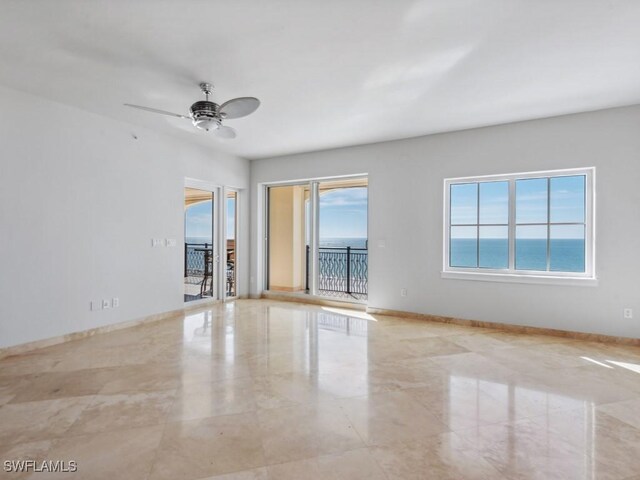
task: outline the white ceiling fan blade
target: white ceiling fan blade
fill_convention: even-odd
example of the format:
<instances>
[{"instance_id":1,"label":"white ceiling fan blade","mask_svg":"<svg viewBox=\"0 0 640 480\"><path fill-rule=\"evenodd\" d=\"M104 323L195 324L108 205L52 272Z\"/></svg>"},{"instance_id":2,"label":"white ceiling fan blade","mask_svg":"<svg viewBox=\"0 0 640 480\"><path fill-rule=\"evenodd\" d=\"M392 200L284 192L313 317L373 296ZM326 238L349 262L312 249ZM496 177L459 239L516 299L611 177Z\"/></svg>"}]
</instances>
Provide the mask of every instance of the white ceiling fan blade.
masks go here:
<instances>
[{"instance_id":1,"label":"white ceiling fan blade","mask_svg":"<svg viewBox=\"0 0 640 480\"><path fill-rule=\"evenodd\" d=\"M232 128L227 126L220 126L220 127L214 130L213 131L213 132L217 137L225 139L231 139L236 138L237 135L235 129Z\"/></svg>"},{"instance_id":2,"label":"white ceiling fan blade","mask_svg":"<svg viewBox=\"0 0 640 480\"><path fill-rule=\"evenodd\" d=\"M232 119L244 117L252 113L260 106L260 102L257 98L251 97L240 97L238 98L232 99L224 103L220 107L220 111L226 119Z\"/></svg>"},{"instance_id":3,"label":"white ceiling fan blade","mask_svg":"<svg viewBox=\"0 0 640 480\"><path fill-rule=\"evenodd\" d=\"M136 105L130 104L123 104L126 106L150 112L155 113L171 116L181 118L187 119L191 120L191 118L187 116L153 108Z\"/></svg>"}]
</instances>

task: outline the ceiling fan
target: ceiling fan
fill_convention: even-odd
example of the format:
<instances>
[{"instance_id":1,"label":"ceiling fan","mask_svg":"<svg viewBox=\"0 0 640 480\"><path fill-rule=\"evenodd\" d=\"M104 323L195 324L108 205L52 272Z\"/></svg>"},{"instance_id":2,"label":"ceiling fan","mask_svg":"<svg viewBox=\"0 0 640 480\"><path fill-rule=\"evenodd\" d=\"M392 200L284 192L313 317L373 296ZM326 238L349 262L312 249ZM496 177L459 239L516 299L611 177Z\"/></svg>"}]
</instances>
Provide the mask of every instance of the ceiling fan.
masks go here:
<instances>
[{"instance_id":1,"label":"ceiling fan","mask_svg":"<svg viewBox=\"0 0 640 480\"><path fill-rule=\"evenodd\" d=\"M148 107L130 104L123 104L126 106L160 114L191 120L194 126L205 131L213 131L215 135L222 138L231 139L236 137L236 131L231 127L222 125L223 119L234 119L246 116L254 112L260 106L260 101L254 97L242 97L231 99L219 105L208 100L213 90L213 84L203 82L199 84L200 88L205 95L206 99L194 103L189 109L190 113L188 116Z\"/></svg>"}]
</instances>

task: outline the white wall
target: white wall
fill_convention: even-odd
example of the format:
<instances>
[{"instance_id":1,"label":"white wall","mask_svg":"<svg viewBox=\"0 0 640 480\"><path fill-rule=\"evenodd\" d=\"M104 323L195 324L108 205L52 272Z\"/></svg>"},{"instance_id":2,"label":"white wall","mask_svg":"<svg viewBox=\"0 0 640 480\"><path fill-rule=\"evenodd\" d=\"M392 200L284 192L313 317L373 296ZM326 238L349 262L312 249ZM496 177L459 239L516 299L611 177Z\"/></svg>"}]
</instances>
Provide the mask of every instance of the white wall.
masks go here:
<instances>
[{"instance_id":1,"label":"white wall","mask_svg":"<svg viewBox=\"0 0 640 480\"><path fill-rule=\"evenodd\" d=\"M0 347L8 346L134 319L183 307L183 178L188 177L245 189L240 195L240 249L239 294L247 294L248 284L248 259L248 161L188 144L173 138L9 89L0 88L0 267ZM116 297L120 299L120 308L95 312L89 311L89 300ZM150 240L154 238L177 238L177 248L151 248Z\"/></svg>"},{"instance_id":2,"label":"white wall","mask_svg":"<svg viewBox=\"0 0 640 480\"><path fill-rule=\"evenodd\" d=\"M360 173L369 173L369 306L380 308L524 325L633 337L640 337L640 135L640 107L630 107L377 144L255 161L251 162L252 237L251 293L256 296L262 289L258 234L261 222L259 187L260 183ZM475 281L442 279L443 178L591 166L597 167L597 222L596 271L600 284L595 287L494 283ZM622 316L623 307L634 308L635 319L625 320ZM402 287L409 289L407 298L399 296ZM385 240L386 248L378 248L378 240Z\"/></svg>"}]
</instances>

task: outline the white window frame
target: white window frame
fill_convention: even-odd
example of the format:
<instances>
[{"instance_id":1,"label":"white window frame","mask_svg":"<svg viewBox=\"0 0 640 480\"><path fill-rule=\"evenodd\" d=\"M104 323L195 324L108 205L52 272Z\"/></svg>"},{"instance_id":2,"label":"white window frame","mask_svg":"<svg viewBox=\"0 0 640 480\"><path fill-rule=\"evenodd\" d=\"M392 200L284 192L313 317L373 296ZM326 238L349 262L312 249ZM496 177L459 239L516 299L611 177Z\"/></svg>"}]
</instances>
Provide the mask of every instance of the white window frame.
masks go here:
<instances>
[{"instance_id":1,"label":"white window frame","mask_svg":"<svg viewBox=\"0 0 640 480\"><path fill-rule=\"evenodd\" d=\"M595 167L481 176L469 177L449 178L444 180L443 231L443 268L441 274L442 278L449 279L480 280L485 281L506 282L592 286L597 285L597 278L595 272ZM568 176L576 176L585 175L585 272L570 272L515 270L515 233L516 225L515 190L516 180ZM509 267L505 269L475 268L453 267L449 266L450 229L450 197L451 185L470 183L493 182L498 181L509 181L509 223L508 227L509 255Z\"/></svg>"}]
</instances>

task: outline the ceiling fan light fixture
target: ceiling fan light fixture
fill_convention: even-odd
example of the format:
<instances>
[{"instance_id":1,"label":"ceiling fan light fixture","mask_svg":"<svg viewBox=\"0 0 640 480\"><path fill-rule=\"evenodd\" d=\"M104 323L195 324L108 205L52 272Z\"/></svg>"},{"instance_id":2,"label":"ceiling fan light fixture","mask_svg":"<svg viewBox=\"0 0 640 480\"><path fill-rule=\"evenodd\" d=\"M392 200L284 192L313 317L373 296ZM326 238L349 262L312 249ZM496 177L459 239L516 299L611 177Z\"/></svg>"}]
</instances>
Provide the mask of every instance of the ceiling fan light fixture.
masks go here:
<instances>
[{"instance_id":1,"label":"ceiling fan light fixture","mask_svg":"<svg viewBox=\"0 0 640 480\"><path fill-rule=\"evenodd\" d=\"M197 101L191 106L190 111L193 123L197 128L207 131L218 129L221 124L221 119L219 115L219 106L213 102L207 101Z\"/></svg>"},{"instance_id":2,"label":"ceiling fan light fixture","mask_svg":"<svg viewBox=\"0 0 640 480\"><path fill-rule=\"evenodd\" d=\"M220 121L213 117L203 116L199 116L201 117L193 118L193 125L198 128L207 131L214 130L220 127Z\"/></svg>"}]
</instances>

